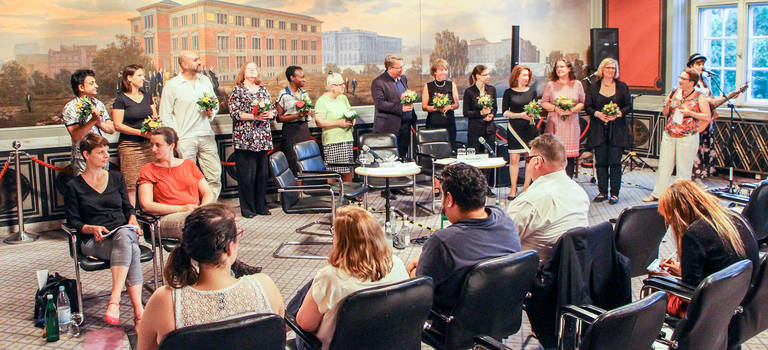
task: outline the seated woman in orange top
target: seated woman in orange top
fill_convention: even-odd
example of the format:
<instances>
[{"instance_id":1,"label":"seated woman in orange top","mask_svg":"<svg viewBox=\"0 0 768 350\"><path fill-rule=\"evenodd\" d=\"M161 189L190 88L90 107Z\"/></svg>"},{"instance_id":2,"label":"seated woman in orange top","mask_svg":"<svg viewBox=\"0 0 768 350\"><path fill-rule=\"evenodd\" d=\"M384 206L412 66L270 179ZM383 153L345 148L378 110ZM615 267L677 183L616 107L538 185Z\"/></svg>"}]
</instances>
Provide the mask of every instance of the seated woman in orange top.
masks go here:
<instances>
[{"instance_id":1,"label":"seated woman in orange top","mask_svg":"<svg viewBox=\"0 0 768 350\"><path fill-rule=\"evenodd\" d=\"M151 163L145 164L140 171L138 181L139 202L143 211L151 214L163 216L159 222L160 234L165 238L180 238L185 219L192 211L200 206L214 201L214 195L203 175L192 160L179 158L177 151L178 136L172 128L162 127L152 131L150 139L155 160Z\"/></svg>"}]
</instances>

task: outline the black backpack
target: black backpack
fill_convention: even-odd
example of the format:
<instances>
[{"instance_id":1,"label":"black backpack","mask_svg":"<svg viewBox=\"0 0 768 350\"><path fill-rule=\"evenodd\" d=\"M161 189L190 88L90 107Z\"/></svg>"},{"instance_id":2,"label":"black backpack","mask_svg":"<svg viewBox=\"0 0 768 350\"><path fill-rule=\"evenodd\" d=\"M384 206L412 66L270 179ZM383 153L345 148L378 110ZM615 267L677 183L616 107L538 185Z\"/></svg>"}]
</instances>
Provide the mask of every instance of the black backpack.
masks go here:
<instances>
[{"instance_id":1,"label":"black backpack","mask_svg":"<svg viewBox=\"0 0 768 350\"><path fill-rule=\"evenodd\" d=\"M37 291L35 295L35 300L34 315L35 327L44 328L44 323L46 303L46 295L51 293L54 297L54 302L58 295L60 286L64 286L70 303L70 308L72 313L79 309L76 291L76 281L73 279L68 279L62 276L58 273L53 274L49 274L45 286Z\"/></svg>"}]
</instances>

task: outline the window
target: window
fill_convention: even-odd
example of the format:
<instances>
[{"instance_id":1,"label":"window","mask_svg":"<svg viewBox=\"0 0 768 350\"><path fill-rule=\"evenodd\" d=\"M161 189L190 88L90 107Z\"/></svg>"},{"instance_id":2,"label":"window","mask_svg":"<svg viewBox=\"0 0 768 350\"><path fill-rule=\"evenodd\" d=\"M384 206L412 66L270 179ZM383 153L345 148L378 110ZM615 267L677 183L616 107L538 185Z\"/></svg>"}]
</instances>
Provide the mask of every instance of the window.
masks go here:
<instances>
[{"instance_id":1,"label":"window","mask_svg":"<svg viewBox=\"0 0 768 350\"><path fill-rule=\"evenodd\" d=\"M303 41L302 39L301 48L303 50L307 50L308 48L308 42L305 38Z\"/></svg>"},{"instance_id":2,"label":"window","mask_svg":"<svg viewBox=\"0 0 768 350\"><path fill-rule=\"evenodd\" d=\"M133 31L135 32L139 32L139 25L134 25L133 27Z\"/></svg>"},{"instance_id":3,"label":"window","mask_svg":"<svg viewBox=\"0 0 768 350\"><path fill-rule=\"evenodd\" d=\"M266 27L270 29L273 29L274 27L274 20L268 19L266 21Z\"/></svg>"},{"instance_id":4,"label":"window","mask_svg":"<svg viewBox=\"0 0 768 350\"><path fill-rule=\"evenodd\" d=\"M236 37L236 42L235 42L237 51L238 50L245 50L246 48L246 38L244 37Z\"/></svg>"},{"instance_id":5,"label":"window","mask_svg":"<svg viewBox=\"0 0 768 350\"><path fill-rule=\"evenodd\" d=\"M144 38L144 43L145 53L148 54L153 54L154 52L154 43L153 36L149 36Z\"/></svg>"},{"instance_id":6,"label":"window","mask_svg":"<svg viewBox=\"0 0 768 350\"><path fill-rule=\"evenodd\" d=\"M291 58L291 65L297 65L298 63L298 56L296 55L292 55Z\"/></svg>"},{"instance_id":7,"label":"window","mask_svg":"<svg viewBox=\"0 0 768 350\"><path fill-rule=\"evenodd\" d=\"M317 26L313 26L315 25L311 26L311 31L312 33L316 33L317 31Z\"/></svg>"},{"instance_id":8,"label":"window","mask_svg":"<svg viewBox=\"0 0 768 350\"><path fill-rule=\"evenodd\" d=\"M764 102L768 99L768 5L764 4L758 4L749 6L748 43L748 52L747 79L751 84L749 92L747 94L747 101Z\"/></svg>"},{"instance_id":9,"label":"window","mask_svg":"<svg viewBox=\"0 0 768 350\"><path fill-rule=\"evenodd\" d=\"M307 30L308 26L306 24L302 24L301 27L301 31L303 32L307 32Z\"/></svg>"},{"instance_id":10,"label":"window","mask_svg":"<svg viewBox=\"0 0 768 350\"><path fill-rule=\"evenodd\" d=\"M178 27L178 17L173 17L172 20L172 27Z\"/></svg>"},{"instance_id":11,"label":"window","mask_svg":"<svg viewBox=\"0 0 768 350\"><path fill-rule=\"evenodd\" d=\"M286 66L287 64L287 57L285 55L281 55L279 58L279 62L280 66Z\"/></svg>"},{"instance_id":12,"label":"window","mask_svg":"<svg viewBox=\"0 0 768 350\"><path fill-rule=\"evenodd\" d=\"M178 50L178 39L177 37L173 37L172 40L172 50Z\"/></svg>"},{"instance_id":13,"label":"window","mask_svg":"<svg viewBox=\"0 0 768 350\"><path fill-rule=\"evenodd\" d=\"M280 39L279 40L279 50L286 50L286 39L282 38Z\"/></svg>"},{"instance_id":14,"label":"window","mask_svg":"<svg viewBox=\"0 0 768 350\"><path fill-rule=\"evenodd\" d=\"M200 49L199 48L199 42L198 35L197 33L193 33L191 39L191 49L196 50Z\"/></svg>"},{"instance_id":15,"label":"window","mask_svg":"<svg viewBox=\"0 0 768 350\"><path fill-rule=\"evenodd\" d=\"M737 10L735 6L728 7L704 8L699 9L699 46L703 55L708 57L706 65L714 74L710 79L714 95L718 94L718 86L727 92L734 90L736 77L736 58Z\"/></svg>"},{"instance_id":16,"label":"window","mask_svg":"<svg viewBox=\"0 0 768 350\"><path fill-rule=\"evenodd\" d=\"M189 18L185 15L180 17L181 26L185 26L189 23L187 23L187 18Z\"/></svg>"},{"instance_id":17,"label":"window","mask_svg":"<svg viewBox=\"0 0 768 350\"><path fill-rule=\"evenodd\" d=\"M286 22L284 21L279 21L279 29L281 30L285 30L286 28Z\"/></svg>"},{"instance_id":18,"label":"window","mask_svg":"<svg viewBox=\"0 0 768 350\"><path fill-rule=\"evenodd\" d=\"M307 55L303 55L302 58L302 60L301 64L306 65L308 61L308 57Z\"/></svg>"},{"instance_id":19,"label":"window","mask_svg":"<svg viewBox=\"0 0 768 350\"><path fill-rule=\"evenodd\" d=\"M311 44L311 49L312 51L316 51L317 49L317 41L312 41Z\"/></svg>"},{"instance_id":20,"label":"window","mask_svg":"<svg viewBox=\"0 0 768 350\"><path fill-rule=\"evenodd\" d=\"M317 64L317 56L313 55L311 57L311 63L313 64Z\"/></svg>"},{"instance_id":21,"label":"window","mask_svg":"<svg viewBox=\"0 0 768 350\"><path fill-rule=\"evenodd\" d=\"M266 63L267 67L274 67L274 56L267 56L266 59Z\"/></svg>"},{"instance_id":22,"label":"window","mask_svg":"<svg viewBox=\"0 0 768 350\"><path fill-rule=\"evenodd\" d=\"M243 66L246 62L246 56L236 56L236 68L238 69Z\"/></svg>"},{"instance_id":23,"label":"window","mask_svg":"<svg viewBox=\"0 0 768 350\"><path fill-rule=\"evenodd\" d=\"M291 23L291 31L297 31L298 29L298 24L296 23Z\"/></svg>"},{"instance_id":24,"label":"window","mask_svg":"<svg viewBox=\"0 0 768 350\"><path fill-rule=\"evenodd\" d=\"M154 19L153 15L146 15L148 16L144 16L144 26L146 29L155 27L154 26Z\"/></svg>"},{"instance_id":25,"label":"window","mask_svg":"<svg viewBox=\"0 0 768 350\"><path fill-rule=\"evenodd\" d=\"M261 48L261 39L258 37L254 36L253 38L252 36L252 44L251 46L252 50L260 50Z\"/></svg>"},{"instance_id":26,"label":"window","mask_svg":"<svg viewBox=\"0 0 768 350\"><path fill-rule=\"evenodd\" d=\"M180 69L179 61L179 57L177 56L175 56L172 58L173 66L174 71L179 71Z\"/></svg>"},{"instance_id":27,"label":"window","mask_svg":"<svg viewBox=\"0 0 768 350\"><path fill-rule=\"evenodd\" d=\"M255 18L251 18L251 26L256 28L260 27L260 22L259 18L253 17Z\"/></svg>"},{"instance_id":28,"label":"window","mask_svg":"<svg viewBox=\"0 0 768 350\"><path fill-rule=\"evenodd\" d=\"M253 63L254 61L257 67L261 67L261 56L253 56Z\"/></svg>"},{"instance_id":29,"label":"window","mask_svg":"<svg viewBox=\"0 0 768 350\"><path fill-rule=\"evenodd\" d=\"M298 42L297 39L292 39L291 42L291 50L292 50L296 51L298 46Z\"/></svg>"},{"instance_id":30,"label":"window","mask_svg":"<svg viewBox=\"0 0 768 350\"><path fill-rule=\"evenodd\" d=\"M182 38L181 36L181 50L189 50L189 39L187 36L183 36Z\"/></svg>"},{"instance_id":31,"label":"window","mask_svg":"<svg viewBox=\"0 0 768 350\"><path fill-rule=\"evenodd\" d=\"M274 38L267 38L266 41L266 50L274 50Z\"/></svg>"},{"instance_id":32,"label":"window","mask_svg":"<svg viewBox=\"0 0 768 350\"><path fill-rule=\"evenodd\" d=\"M219 56L221 57L217 57L217 70L221 72L225 72L230 70L229 63L229 57L227 56Z\"/></svg>"},{"instance_id":33,"label":"window","mask_svg":"<svg viewBox=\"0 0 768 350\"><path fill-rule=\"evenodd\" d=\"M243 26L245 25L244 16L235 16L235 25L239 26Z\"/></svg>"},{"instance_id":34,"label":"window","mask_svg":"<svg viewBox=\"0 0 768 350\"><path fill-rule=\"evenodd\" d=\"M217 24L227 24L228 22L227 14L220 14L220 13L216 15L217 20Z\"/></svg>"},{"instance_id":35,"label":"window","mask_svg":"<svg viewBox=\"0 0 768 350\"><path fill-rule=\"evenodd\" d=\"M218 35L217 38L217 49L220 50L228 50L229 48L229 44L228 46L229 41L229 37L225 35Z\"/></svg>"},{"instance_id":36,"label":"window","mask_svg":"<svg viewBox=\"0 0 768 350\"><path fill-rule=\"evenodd\" d=\"M197 24L198 22L198 15L197 13L193 13L192 15L191 13L191 23L193 24Z\"/></svg>"}]
</instances>

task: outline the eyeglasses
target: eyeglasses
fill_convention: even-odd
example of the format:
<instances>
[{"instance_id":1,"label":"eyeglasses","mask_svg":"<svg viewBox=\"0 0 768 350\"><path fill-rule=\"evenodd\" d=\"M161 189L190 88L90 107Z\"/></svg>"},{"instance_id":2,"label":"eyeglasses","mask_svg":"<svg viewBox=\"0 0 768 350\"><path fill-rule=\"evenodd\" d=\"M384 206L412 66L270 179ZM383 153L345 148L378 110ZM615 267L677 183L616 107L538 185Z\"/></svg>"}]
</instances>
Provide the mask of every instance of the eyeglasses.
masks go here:
<instances>
[{"instance_id":1,"label":"eyeglasses","mask_svg":"<svg viewBox=\"0 0 768 350\"><path fill-rule=\"evenodd\" d=\"M527 156L523 159L527 162L534 158L538 157L541 158L542 161L544 161L544 160L543 156L539 155L529 155Z\"/></svg>"}]
</instances>

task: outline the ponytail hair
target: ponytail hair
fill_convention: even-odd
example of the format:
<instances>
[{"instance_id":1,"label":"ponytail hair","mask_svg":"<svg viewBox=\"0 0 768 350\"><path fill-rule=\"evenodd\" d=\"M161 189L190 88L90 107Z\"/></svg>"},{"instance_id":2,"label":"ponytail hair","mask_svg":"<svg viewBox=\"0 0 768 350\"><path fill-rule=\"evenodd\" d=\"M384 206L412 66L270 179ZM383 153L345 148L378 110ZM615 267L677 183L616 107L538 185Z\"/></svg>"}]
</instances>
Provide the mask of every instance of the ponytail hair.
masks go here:
<instances>
[{"instance_id":1,"label":"ponytail hair","mask_svg":"<svg viewBox=\"0 0 768 350\"><path fill-rule=\"evenodd\" d=\"M161 127L152 131L151 134L152 136L157 135L162 135L165 142L169 145L173 144L174 146L173 152L173 156L177 158L181 158L180 153L178 150L178 142L179 138L176 132L173 128L167 127Z\"/></svg>"},{"instance_id":2,"label":"ponytail hair","mask_svg":"<svg viewBox=\"0 0 768 350\"><path fill-rule=\"evenodd\" d=\"M475 84L476 80L475 76L479 74L482 74L483 71L487 70L487 67L483 65L476 65L473 69L469 77L468 81L470 86Z\"/></svg>"},{"instance_id":3,"label":"ponytail hair","mask_svg":"<svg viewBox=\"0 0 768 350\"><path fill-rule=\"evenodd\" d=\"M164 273L164 277L172 288L180 288L198 283L199 271L192 265L192 258L199 264L200 270L206 265L217 266L221 264L221 255L229 251L229 243L236 241L238 236L235 221L235 216L225 204L212 203L200 207L192 211L185 221L182 233L181 244L172 251Z\"/></svg>"}]
</instances>

